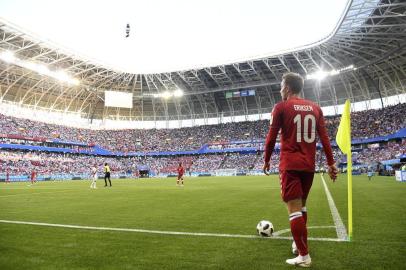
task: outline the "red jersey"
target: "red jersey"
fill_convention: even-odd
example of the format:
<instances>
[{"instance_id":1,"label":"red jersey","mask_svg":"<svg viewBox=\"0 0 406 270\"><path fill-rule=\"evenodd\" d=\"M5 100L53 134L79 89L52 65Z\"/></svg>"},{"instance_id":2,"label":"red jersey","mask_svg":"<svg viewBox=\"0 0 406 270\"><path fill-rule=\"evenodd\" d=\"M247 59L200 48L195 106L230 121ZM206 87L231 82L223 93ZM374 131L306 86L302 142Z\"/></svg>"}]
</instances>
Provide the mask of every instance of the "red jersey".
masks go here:
<instances>
[{"instance_id":1,"label":"red jersey","mask_svg":"<svg viewBox=\"0 0 406 270\"><path fill-rule=\"evenodd\" d=\"M334 161L331 147L327 132L323 115L321 108L316 104L310 101L296 97L292 97L285 101L276 104L271 114L270 127L266 140L265 147L265 162L268 163L274 148L279 130L281 129L280 163L279 167L279 171L290 170L314 172L315 168L316 132L320 138L322 144L327 158L328 165L333 165Z\"/></svg>"},{"instance_id":2,"label":"red jersey","mask_svg":"<svg viewBox=\"0 0 406 270\"><path fill-rule=\"evenodd\" d=\"M184 174L184 170L183 166L179 166L177 169L178 173L178 175L183 175Z\"/></svg>"}]
</instances>

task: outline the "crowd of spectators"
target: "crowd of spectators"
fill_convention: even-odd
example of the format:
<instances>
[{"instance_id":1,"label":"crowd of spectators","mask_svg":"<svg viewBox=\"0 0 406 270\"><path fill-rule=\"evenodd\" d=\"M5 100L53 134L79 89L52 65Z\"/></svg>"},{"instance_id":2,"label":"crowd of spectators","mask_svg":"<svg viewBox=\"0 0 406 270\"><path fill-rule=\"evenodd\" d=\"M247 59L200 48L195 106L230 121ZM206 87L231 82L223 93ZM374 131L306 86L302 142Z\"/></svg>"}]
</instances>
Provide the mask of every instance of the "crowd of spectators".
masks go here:
<instances>
[{"instance_id":1,"label":"crowd of spectators","mask_svg":"<svg viewBox=\"0 0 406 270\"><path fill-rule=\"evenodd\" d=\"M260 142L230 144L229 141L235 141L264 139L268 131L269 124L268 120L222 124L175 129L160 129L142 130L138 129L118 130L96 130L75 128L58 125L53 125L7 116L0 114L0 143L7 143L26 144L40 146L54 146L82 149L88 149L95 145L112 151L133 152L175 151L198 149L209 143L209 149L224 149L254 146L261 150ZM40 174L89 174L92 167L97 167L100 173L103 171L103 165L106 161L111 167L113 174L135 174L140 166L147 166L151 172L157 174L168 174L175 173L179 162L183 162L186 172L212 172L219 169L262 170L263 162L263 152L252 153L248 154L240 153L168 156L106 157L87 155L42 152L29 152L5 150L0 150L0 174L4 174L6 167L10 174L30 174L33 170ZM399 104L382 110L372 110L352 113L352 138L368 138L392 134L406 126L406 104ZM401 155L406 153L406 140L360 146L354 150L353 160L358 163L364 163L377 162L397 158ZM335 136L340 117L326 117L326 125L331 139ZM53 138L63 141L87 143L89 147L77 146L70 146L52 142ZM325 155L318 151L316 158L317 168L325 163ZM334 150L335 159L339 162L346 162L338 149ZM274 153L271 158L271 166L275 168L278 163L278 154Z\"/></svg>"},{"instance_id":2,"label":"crowd of spectators","mask_svg":"<svg viewBox=\"0 0 406 270\"><path fill-rule=\"evenodd\" d=\"M0 114L1 138L10 135L18 135L32 138L53 139L85 143L90 145L94 144L108 150L115 151L128 152L177 151L198 149L207 143L225 142L238 140L265 139L269 126L269 120L264 120L249 122L241 122L173 129L156 129L142 130L138 129L118 130L96 130L75 128L59 125L47 124L30 120L7 116ZM383 109L358 112L352 113L352 138L368 138L392 134L406 126L406 102ZM327 117L326 124L330 137L334 138L341 116L334 117ZM221 146L211 146L216 149Z\"/></svg>"},{"instance_id":3,"label":"crowd of spectators","mask_svg":"<svg viewBox=\"0 0 406 270\"><path fill-rule=\"evenodd\" d=\"M33 171L43 175L56 174L89 174L92 167L98 168L98 171L102 172L104 163L107 162L115 173L126 173L128 169L134 168L135 161L133 159L127 159L123 163L121 158L102 158L93 156L69 154L43 152L35 151L29 152L1 150L0 153L0 172L4 174L7 170L12 175L28 175Z\"/></svg>"},{"instance_id":4,"label":"crowd of spectators","mask_svg":"<svg viewBox=\"0 0 406 270\"><path fill-rule=\"evenodd\" d=\"M356 154L354 160L359 163L366 164L371 163L371 161L380 161L396 159L403 155L406 155L406 140L402 140L404 141L398 143L396 142L388 142L387 146L381 147L383 146L369 147L364 149Z\"/></svg>"},{"instance_id":5,"label":"crowd of spectators","mask_svg":"<svg viewBox=\"0 0 406 270\"><path fill-rule=\"evenodd\" d=\"M35 151L29 152L2 150L0 153L0 174L5 174L7 169L10 175L28 175L33 171L43 175L60 174L68 174L72 175L81 174L90 174L92 166L97 168L101 176L103 172L103 166L106 162L110 165L113 175L137 175L139 166L145 166L149 169L151 173L158 175L175 174L177 166L181 162L186 170L186 174L195 172L204 173L209 173L219 169L254 170L262 170L263 162L263 152L245 154L241 153L233 153L213 154L157 157L151 156L129 157L105 157L85 155L42 152ZM364 164L369 164L397 158L401 155L406 155L406 140L398 142L393 141L382 145L376 144L365 146L353 153L353 162ZM317 151L316 156L316 168L323 168L326 163L325 157L323 151ZM279 163L279 153L273 153L271 160L271 168L277 168ZM334 149L334 155L337 163L346 162L345 156L341 156L340 150Z\"/></svg>"},{"instance_id":6,"label":"crowd of spectators","mask_svg":"<svg viewBox=\"0 0 406 270\"><path fill-rule=\"evenodd\" d=\"M262 156L254 154L247 154L233 153L231 154L227 154L221 167L225 169L245 169L245 170L249 169L253 169L259 159L263 166L263 161Z\"/></svg>"}]
</instances>

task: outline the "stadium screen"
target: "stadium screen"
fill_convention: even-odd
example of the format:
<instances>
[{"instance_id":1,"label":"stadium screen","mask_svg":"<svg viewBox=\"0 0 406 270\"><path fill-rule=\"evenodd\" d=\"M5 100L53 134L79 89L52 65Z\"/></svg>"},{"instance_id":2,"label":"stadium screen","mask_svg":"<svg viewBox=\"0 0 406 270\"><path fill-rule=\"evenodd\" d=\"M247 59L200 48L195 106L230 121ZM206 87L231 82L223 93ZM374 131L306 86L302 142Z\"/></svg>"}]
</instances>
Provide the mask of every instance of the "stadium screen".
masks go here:
<instances>
[{"instance_id":1,"label":"stadium screen","mask_svg":"<svg viewBox=\"0 0 406 270\"><path fill-rule=\"evenodd\" d=\"M247 90L248 94L248 96L255 96L255 89L249 89L251 90Z\"/></svg>"},{"instance_id":2,"label":"stadium screen","mask_svg":"<svg viewBox=\"0 0 406 270\"><path fill-rule=\"evenodd\" d=\"M113 107L128 108L132 108L133 106L133 94L131 93L122 92L114 91L105 91L105 107Z\"/></svg>"},{"instance_id":3,"label":"stadium screen","mask_svg":"<svg viewBox=\"0 0 406 270\"><path fill-rule=\"evenodd\" d=\"M232 98L233 97L233 93L229 91L230 92L226 92L225 95L226 98Z\"/></svg>"},{"instance_id":4,"label":"stadium screen","mask_svg":"<svg viewBox=\"0 0 406 270\"><path fill-rule=\"evenodd\" d=\"M229 91L225 92L225 98L242 97L255 96L255 89L246 89L248 90L233 91Z\"/></svg>"}]
</instances>

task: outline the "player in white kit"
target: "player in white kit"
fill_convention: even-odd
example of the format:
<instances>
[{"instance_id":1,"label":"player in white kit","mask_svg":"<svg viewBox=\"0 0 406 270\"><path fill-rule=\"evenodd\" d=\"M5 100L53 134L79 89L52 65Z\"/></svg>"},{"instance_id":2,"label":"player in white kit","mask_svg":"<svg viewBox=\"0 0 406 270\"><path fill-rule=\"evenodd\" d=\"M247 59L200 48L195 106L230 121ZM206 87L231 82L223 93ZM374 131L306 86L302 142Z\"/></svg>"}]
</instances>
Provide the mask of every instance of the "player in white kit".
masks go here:
<instances>
[{"instance_id":1,"label":"player in white kit","mask_svg":"<svg viewBox=\"0 0 406 270\"><path fill-rule=\"evenodd\" d=\"M98 177L97 173L97 169L98 168L94 167L92 169L92 180L90 188L94 188L94 189L98 188L96 186L96 182Z\"/></svg>"}]
</instances>

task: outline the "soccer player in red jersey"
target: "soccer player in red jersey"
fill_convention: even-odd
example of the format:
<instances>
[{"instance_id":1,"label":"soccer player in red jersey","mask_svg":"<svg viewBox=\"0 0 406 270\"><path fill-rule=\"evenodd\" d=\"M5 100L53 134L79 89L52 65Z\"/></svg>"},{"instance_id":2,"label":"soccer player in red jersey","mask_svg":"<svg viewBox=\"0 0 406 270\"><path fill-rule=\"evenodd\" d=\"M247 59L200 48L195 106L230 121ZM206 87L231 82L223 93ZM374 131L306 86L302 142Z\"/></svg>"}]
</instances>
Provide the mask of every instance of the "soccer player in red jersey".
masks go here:
<instances>
[{"instance_id":1,"label":"soccer player in red jersey","mask_svg":"<svg viewBox=\"0 0 406 270\"><path fill-rule=\"evenodd\" d=\"M181 186L184 186L183 180L183 176L185 171L183 165L182 167L182 163L179 163L179 165L177 169L178 175L177 182L178 187L179 185L180 180L181 182Z\"/></svg>"},{"instance_id":2,"label":"soccer player in red jersey","mask_svg":"<svg viewBox=\"0 0 406 270\"><path fill-rule=\"evenodd\" d=\"M35 184L33 183L36 182L36 172L33 170L31 173L31 184Z\"/></svg>"},{"instance_id":3,"label":"soccer player in red jersey","mask_svg":"<svg viewBox=\"0 0 406 270\"><path fill-rule=\"evenodd\" d=\"M281 89L282 102L276 104L271 114L270 127L266 140L265 147L265 160L263 169L265 174L269 175L271 153L273 152L279 130L281 130L280 162L279 166L281 190L281 195L283 200L287 205L289 216L291 231L294 241L292 245L292 252L299 255L295 258L286 260L287 264L309 267L311 264L311 259L308 251L307 238L307 215L306 202L313 180L315 168L316 134L317 133L324 149L327 158L328 168L328 172L332 180L335 181L338 172L334 162L332 150L328 136L322 111L318 105L312 102L299 97L304 85L304 80L299 74L293 73L287 73L282 76Z\"/></svg>"}]
</instances>

